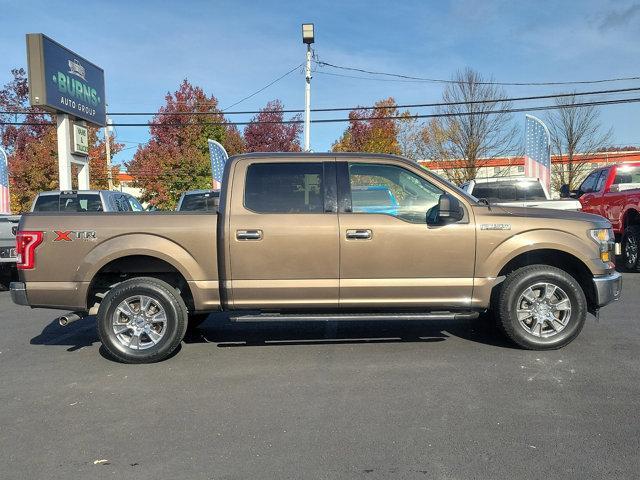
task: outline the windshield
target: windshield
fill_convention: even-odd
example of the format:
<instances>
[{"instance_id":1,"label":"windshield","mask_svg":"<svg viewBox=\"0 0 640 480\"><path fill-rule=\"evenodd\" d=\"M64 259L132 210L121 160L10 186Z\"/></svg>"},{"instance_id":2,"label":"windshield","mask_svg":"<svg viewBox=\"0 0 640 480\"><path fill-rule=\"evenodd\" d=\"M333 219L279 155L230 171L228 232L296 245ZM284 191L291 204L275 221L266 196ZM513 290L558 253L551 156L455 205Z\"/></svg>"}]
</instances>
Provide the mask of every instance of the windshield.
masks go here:
<instances>
[{"instance_id":1,"label":"windshield","mask_svg":"<svg viewBox=\"0 0 640 480\"><path fill-rule=\"evenodd\" d=\"M200 193L185 194L180 206L179 211L215 211L219 203L219 192L204 192Z\"/></svg>"}]
</instances>

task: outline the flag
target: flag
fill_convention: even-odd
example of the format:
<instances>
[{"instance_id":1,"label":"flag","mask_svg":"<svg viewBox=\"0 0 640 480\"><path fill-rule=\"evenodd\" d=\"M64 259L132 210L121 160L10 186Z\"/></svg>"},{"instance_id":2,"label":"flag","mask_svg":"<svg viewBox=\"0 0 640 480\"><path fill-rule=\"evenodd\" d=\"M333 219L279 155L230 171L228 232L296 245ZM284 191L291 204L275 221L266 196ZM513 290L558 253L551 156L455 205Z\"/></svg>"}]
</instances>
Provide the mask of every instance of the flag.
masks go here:
<instances>
[{"instance_id":1,"label":"flag","mask_svg":"<svg viewBox=\"0 0 640 480\"><path fill-rule=\"evenodd\" d=\"M0 146L0 152L2 153L2 157L0 157L0 214L11 214L10 203L9 186L8 169L7 158L6 154Z\"/></svg>"},{"instance_id":2,"label":"flag","mask_svg":"<svg viewBox=\"0 0 640 480\"><path fill-rule=\"evenodd\" d=\"M550 189L550 182L551 178L550 171L551 166L550 143L550 136L549 131L545 124L539 119L530 115L525 115L525 161L524 170L525 176L538 178L546 188L549 193Z\"/></svg>"},{"instance_id":3,"label":"flag","mask_svg":"<svg viewBox=\"0 0 640 480\"><path fill-rule=\"evenodd\" d=\"M208 139L208 142L211 162L213 182L213 189L218 190L221 188L221 184L225 165L228 158L228 154L222 145L217 141Z\"/></svg>"}]
</instances>

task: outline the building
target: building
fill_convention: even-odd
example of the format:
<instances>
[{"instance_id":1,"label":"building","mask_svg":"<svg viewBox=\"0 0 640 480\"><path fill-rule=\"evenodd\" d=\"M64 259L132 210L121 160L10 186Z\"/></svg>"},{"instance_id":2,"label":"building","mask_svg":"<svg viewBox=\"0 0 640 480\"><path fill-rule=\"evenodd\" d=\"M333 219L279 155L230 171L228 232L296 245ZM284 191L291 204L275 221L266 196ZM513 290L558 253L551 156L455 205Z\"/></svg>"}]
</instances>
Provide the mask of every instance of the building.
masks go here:
<instances>
[{"instance_id":1,"label":"building","mask_svg":"<svg viewBox=\"0 0 640 480\"><path fill-rule=\"evenodd\" d=\"M500 176L524 176L524 156L513 156L511 157L501 157L486 159L481 159L478 163L480 167L477 174L477 178L484 178ZM588 164L584 169L583 176L592 170L599 167L611 164L634 161L640 161L640 150L634 150L630 151L601 152L587 155L580 154L574 155L574 161L584 162ZM463 168L463 162L459 160L444 160L442 161L424 161L418 162L423 166L442 176L446 176L447 170L459 168ZM552 155L552 173L554 168L559 168L560 165L568 163L566 155L561 156L557 155Z\"/></svg>"},{"instance_id":2,"label":"building","mask_svg":"<svg viewBox=\"0 0 640 480\"><path fill-rule=\"evenodd\" d=\"M116 188L123 192L130 194L138 199L140 199L142 195L142 189L137 187L133 187L134 177L128 173L124 172L118 172L117 177L119 184ZM146 203L142 205L146 207Z\"/></svg>"}]
</instances>

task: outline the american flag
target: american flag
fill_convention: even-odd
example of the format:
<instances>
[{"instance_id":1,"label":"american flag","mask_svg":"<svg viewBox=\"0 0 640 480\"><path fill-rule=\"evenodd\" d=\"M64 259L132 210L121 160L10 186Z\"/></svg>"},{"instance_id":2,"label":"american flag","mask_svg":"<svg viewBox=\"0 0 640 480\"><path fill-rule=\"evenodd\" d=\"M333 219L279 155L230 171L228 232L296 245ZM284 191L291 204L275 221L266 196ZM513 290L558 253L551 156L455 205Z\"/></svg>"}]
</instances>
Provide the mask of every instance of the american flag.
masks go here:
<instances>
[{"instance_id":1,"label":"american flag","mask_svg":"<svg viewBox=\"0 0 640 480\"><path fill-rule=\"evenodd\" d=\"M209 139L208 142L212 169L213 185L213 189L218 190L220 189L225 165L228 158L228 154L222 145L217 141Z\"/></svg>"},{"instance_id":2,"label":"american flag","mask_svg":"<svg viewBox=\"0 0 640 480\"><path fill-rule=\"evenodd\" d=\"M549 132L545 124L539 119L530 115L526 115L525 122L525 161L524 170L525 176L538 178L549 192L550 186L550 170L551 166L550 145L550 137Z\"/></svg>"},{"instance_id":3,"label":"american flag","mask_svg":"<svg viewBox=\"0 0 640 480\"><path fill-rule=\"evenodd\" d=\"M11 214L10 206L9 185L8 173L7 158L6 154L0 146L0 153L2 154L0 157L0 214Z\"/></svg>"}]
</instances>

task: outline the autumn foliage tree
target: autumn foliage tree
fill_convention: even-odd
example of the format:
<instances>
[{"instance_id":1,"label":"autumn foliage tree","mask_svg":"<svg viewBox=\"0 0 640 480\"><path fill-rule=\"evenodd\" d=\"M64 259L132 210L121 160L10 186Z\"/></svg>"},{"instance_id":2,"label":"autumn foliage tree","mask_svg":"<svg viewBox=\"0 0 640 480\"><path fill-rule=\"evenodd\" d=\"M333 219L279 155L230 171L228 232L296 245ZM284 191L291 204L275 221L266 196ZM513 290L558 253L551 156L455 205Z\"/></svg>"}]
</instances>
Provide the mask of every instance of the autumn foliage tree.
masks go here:
<instances>
[{"instance_id":1,"label":"autumn foliage tree","mask_svg":"<svg viewBox=\"0 0 640 480\"><path fill-rule=\"evenodd\" d=\"M0 125L0 141L8 154L10 182L11 204L13 213L21 213L29 210L34 197L42 191L59 189L56 130L50 115L29 107L27 76L23 68L11 70L12 79L0 90L0 111L13 112L0 115L0 122L16 122L20 125ZM96 189L108 187L104 141L97 128L89 127L89 163L91 182L90 187ZM123 148L122 144L112 141L111 150L114 155Z\"/></svg>"},{"instance_id":2,"label":"autumn foliage tree","mask_svg":"<svg viewBox=\"0 0 640 480\"><path fill-rule=\"evenodd\" d=\"M231 156L244 150L244 142L237 128L225 123L225 119L218 106L218 100L213 96L208 96L201 87L193 86L186 78L175 92L166 94L165 103L154 117L150 127L150 140L144 145L139 147L132 160L126 164L129 172L135 179L135 184L143 189L142 201L146 201L160 209L173 209L180 195L186 190L200 188L212 188L212 174L207 139L219 141Z\"/></svg>"},{"instance_id":3,"label":"autumn foliage tree","mask_svg":"<svg viewBox=\"0 0 640 480\"><path fill-rule=\"evenodd\" d=\"M354 109L349 114L349 125L338 141L333 144L332 151L337 152L359 152L401 154L401 149L398 140L399 127L398 120L383 117L398 117L399 115L395 100L390 97L374 103L375 109Z\"/></svg>"},{"instance_id":4,"label":"autumn foliage tree","mask_svg":"<svg viewBox=\"0 0 640 480\"><path fill-rule=\"evenodd\" d=\"M300 123L284 123L283 104L278 100L272 100L257 114L245 128L244 133L244 137L246 144L246 151L251 152L293 152L301 150L300 141L300 136L302 127ZM299 121L301 117L297 115L290 120L293 122Z\"/></svg>"}]
</instances>

